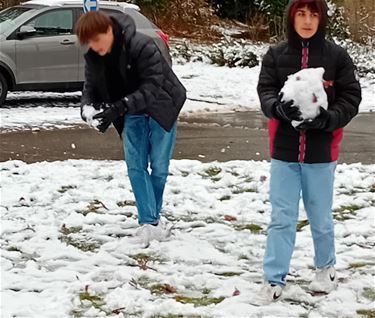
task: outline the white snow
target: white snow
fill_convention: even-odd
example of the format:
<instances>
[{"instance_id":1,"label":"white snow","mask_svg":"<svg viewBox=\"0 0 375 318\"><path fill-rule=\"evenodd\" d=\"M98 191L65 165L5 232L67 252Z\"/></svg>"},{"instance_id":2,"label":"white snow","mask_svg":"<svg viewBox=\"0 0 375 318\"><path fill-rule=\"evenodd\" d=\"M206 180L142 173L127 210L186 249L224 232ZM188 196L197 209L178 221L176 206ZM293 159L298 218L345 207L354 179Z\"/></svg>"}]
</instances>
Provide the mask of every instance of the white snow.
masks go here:
<instances>
[{"instance_id":1,"label":"white snow","mask_svg":"<svg viewBox=\"0 0 375 318\"><path fill-rule=\"evenodd\" d=\"M0 212L1 274L0 317L39 318L90 317L299 317L358 317L361 310L375 311L374 287L375 263L374 251L375 241L375 165L342 164L337 167L334 202L337 261L339 288L327 296L312 296L305 290L313 275L313 246L308 226L303 227L298 234L283 301L264 307L250 306L250 300L257 292L262 282L262 260L266 236L266 228L270 218L270 205L268 197L269 163L264 161L239 161L202 163L188 160L172 161L165 196L163 218L174 225L173 235L168 242L153 242L148 249L142 249L133 238L137 228L137 214L125 164L120 161L67 160L29 164L19 161L0 162L1 192ZM184 114L210 112L260 110L256 88L260 67L248 68L229 68L200 63L187 63L173 67L188 90L188 100L183 109ZM79 106L80 92L66 93L15 92L9 94L9 102L0 112L0 131L71 127L82 123ZM375 93L373 77L361 78L363 100L359 112L374 112ZM300 221L307 220L301 203ZM188 301L195 298L198 304L186 303L183 297Z\"/></svg>"},{"instance_id":2,"label":"white snow","mask_svg":"<svg viewBox=\"0 0 375 318\"><path fill-rule=\"evenodd\" d=\"M82 116L87 119L86 120L87 125L97 130L97 127L100 123L100 121L96 119L93 119L94 116L102 111L103 110L98 110L92 105L83 105L82 108Z\"/></svg>"},{"instance_id":3,"label":"white snow","mask_svg":"<svg viewBox=\"0 0 375 318\"><path fill-rule=\"evenodd\" d=\"M165 242L153 242L148 249L142 249L133 237L137 227L136 213L125 164L119 161L68 160L49 163L45 162L27 164L20 161L0 162L1 181L1 253L2 317L81 317L167 317L171 315L206 317L359 317L357 310L374 310L374 250L375 240L374 208L375 165L343 164L338 166L335 187L334 207L339 288L328 295L312 296L305 291L313 275L313 247L309 227L305 225L297 235L297 240L283 301L268 306L256 307L249 304L262 284L262 259L266 237L265 232L270 216L270 205L268 199L269 177L269 163L264 161L239 161L203 163L189 160L172 161L165 196L163 218L175 225L171 239ZM202 299L216 299L219 303L203 306L177 301L181 296ZM307 219L301 205L300 221ZM255 232L245 229L252 225ZM97 299L83 300L89 296Z\"/></svg>"},{"instance_id":4,"label":"white snow","mask_svg":"<svg viewBox=\"0 0 375 318\"><path fill-rule=\"evenodd\" d=\"M259 74L260 66L249 68L235 68L223 67L202 63L187 63L183 65L175 65L174 70L187 89L188 98L182 110L183 114L211 112L251 111L260 111L260 106L256 88ZM42 128L47 129L53 128L68 127L84 123L80 117L79 104L80 92L68 93L12 92L8 94L9 106L1 109L0 118L0 129L4 131L24 129ZM370 78L361 78L362 92L362 100L359 110L361 112L370 112L375 111L375 82ZM40 103L45 104L42 108Z\"/></svg>"}]
</instances>

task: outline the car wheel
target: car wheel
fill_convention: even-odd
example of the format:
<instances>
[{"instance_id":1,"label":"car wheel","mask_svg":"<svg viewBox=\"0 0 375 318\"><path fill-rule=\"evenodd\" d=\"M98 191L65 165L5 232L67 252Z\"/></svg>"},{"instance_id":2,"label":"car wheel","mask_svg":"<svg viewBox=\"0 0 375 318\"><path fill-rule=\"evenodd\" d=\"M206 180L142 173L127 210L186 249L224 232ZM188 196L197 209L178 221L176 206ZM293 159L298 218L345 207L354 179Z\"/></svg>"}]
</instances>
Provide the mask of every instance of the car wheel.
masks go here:
<instances>
[{"instance_id":1,"label":"car wheel","mask_svg":"<svg viewBox=\"0 0 375 318\"><path fill-rule=\"evenodd\" d=\"M8 90L8 84L6 78L0 72L0 106L2 106L6 98Z\"/></svg>"}]
</instances>

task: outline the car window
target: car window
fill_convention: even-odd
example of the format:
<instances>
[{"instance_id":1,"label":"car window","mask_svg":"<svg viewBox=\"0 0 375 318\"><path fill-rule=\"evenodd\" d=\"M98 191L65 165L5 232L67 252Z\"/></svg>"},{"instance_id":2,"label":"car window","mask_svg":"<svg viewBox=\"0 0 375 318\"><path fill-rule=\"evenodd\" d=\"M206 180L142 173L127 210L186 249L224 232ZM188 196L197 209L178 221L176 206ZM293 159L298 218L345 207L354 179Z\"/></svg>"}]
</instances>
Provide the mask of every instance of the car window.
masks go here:
<instances>
[{"instance_id":1,"label":"car window","mask_svg":"<svg viewBox=\"0 0 375 318\"><path fill-rule=\"evenodd\" d=\"M0 33L4 32L6 31L8 27L10 27L14 24L14 20L15 20L24 13L31 9L27 8L16 7L13 7L0 11Z\"/></svg>"},{"instance_id":2,"label":"car window","mask_svg":"<svg viewBox=\"0 0 375 318\"><path fill-rule=\"evenodd\" d=\"M68 9L57 10L51 11L44 13L29 21L26 25L33 27L36 31L37 36L50 36L68 34L73 34L73 14L72 10Z\"/></svg>"}]
</instances>

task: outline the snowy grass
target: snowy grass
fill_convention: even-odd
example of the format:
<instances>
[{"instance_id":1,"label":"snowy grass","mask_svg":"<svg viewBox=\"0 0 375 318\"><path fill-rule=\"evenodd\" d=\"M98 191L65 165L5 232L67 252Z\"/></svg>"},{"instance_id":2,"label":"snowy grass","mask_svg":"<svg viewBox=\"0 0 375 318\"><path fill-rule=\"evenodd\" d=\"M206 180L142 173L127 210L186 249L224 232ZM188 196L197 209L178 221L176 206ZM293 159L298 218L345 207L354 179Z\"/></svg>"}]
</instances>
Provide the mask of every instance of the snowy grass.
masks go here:
<instances>
[{"instance_id":1,"label":"snowy grass","mask_svg":"<svg viewBox=\"0 0 375 318\"><path fill-rule=\"evenodd\" d=\"M173 235L168 242L153 242L148 249L142 249L133 236L137 227L137 214L124 162L118 161L68 160L61 162L26 164L19 161L9 161L0 164L1 178L1 253L2 317L43 317L145 317L162 318L193 317L373 317L375 313L374 258L375 165L343 164L338 166L335 186L334 209L339 288L329 295L310 295L306 288L313 274L313 248L307 220L302 205L296 245L284 300L266 307L253 307L249 301L256 293L262 281L262 259L266 236L266 229L270 216L270 205L268 200L269 162L241 161L203 163L189 160L172 161L165 197L163 217L174 225Z\"/></svg>"}]
</instances>

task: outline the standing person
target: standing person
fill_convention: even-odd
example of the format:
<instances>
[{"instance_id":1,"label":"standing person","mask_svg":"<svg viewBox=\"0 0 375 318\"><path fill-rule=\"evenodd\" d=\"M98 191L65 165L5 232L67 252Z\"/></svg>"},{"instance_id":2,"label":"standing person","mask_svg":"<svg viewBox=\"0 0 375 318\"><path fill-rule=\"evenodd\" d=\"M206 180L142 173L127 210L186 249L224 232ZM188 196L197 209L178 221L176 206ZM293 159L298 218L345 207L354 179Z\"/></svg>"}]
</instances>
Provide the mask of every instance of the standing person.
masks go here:
<instances>
[{"instance_id":1,"label":"standing person","mask_svg":"<svg viewBox=\"0 0 375 318\"><path fill-rule=\"evenodd\" d=\"M257 87L263 113L269 118L269 128L271 163L270 180L270 200L272 208L271 221L269 225L263 266L265 283L255 299L255 303L266 304L280 299L286 280L295 243L300 198L301 194L310 225L314 245L316 274L314 279L309 286L311 290L328 293L337 287L337 276L334 268L335 262L334 228L332 210L334 173L339 152L339 145L343 136L343 129L357 113L361 98L361 89L354 72L355 68L347 52L339 46L325 39L325 30L327 22L327 6L324 0L295 0L290 2L286 11L288 27L287 41L269 49L264 57ZM293 101L283 101L279 93L289 75L307 67L311 68L324 67L324 79L332 84L326 90L328 101L328 110L321 109L320 115L311 121L306 121L295 129L291 124L291 120L299 120L301 114Z\"/></svg>"},{"instance_id":2,"label":"standing person","mask_svg":"<svg viewBox=\"0 0 375 318\"><path fill-rule=\"evenodd\" d=\"M160 221L160 212L162 205L163 193L168 173L169 164L175 144L176 136L176 123L177 117L186 99L186 91L172 70L168 62L169 56L164 58L158 47L150 37L136 31L135 23L130 16L123 14L110 17L100 11L84 13L79 19L76 26L76 33L81 44L87 45L89 49L85 56L85 80L81 103L81 113L85 105L104 105L104 110L92 118L99 120L98 130L104 133L112 122L122 138L128 172L138 211L138 221L141 226L138 233L146 248L152 239L160 240L166 237L166 230Z\"/></svg>"}]
</instances>

